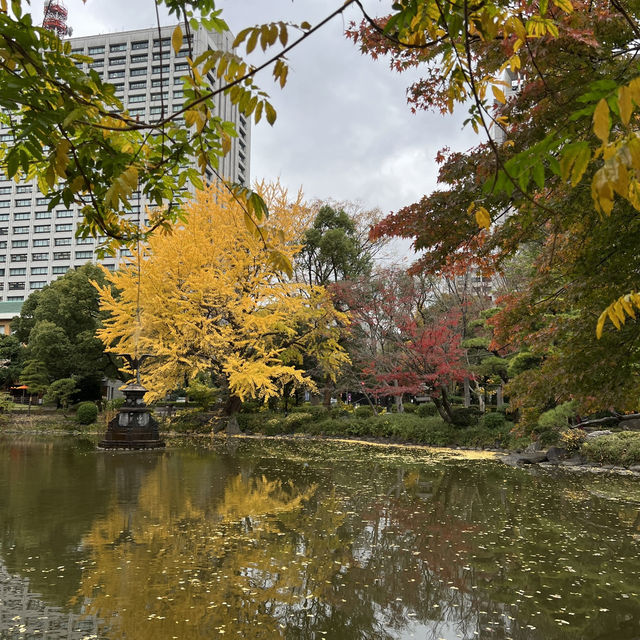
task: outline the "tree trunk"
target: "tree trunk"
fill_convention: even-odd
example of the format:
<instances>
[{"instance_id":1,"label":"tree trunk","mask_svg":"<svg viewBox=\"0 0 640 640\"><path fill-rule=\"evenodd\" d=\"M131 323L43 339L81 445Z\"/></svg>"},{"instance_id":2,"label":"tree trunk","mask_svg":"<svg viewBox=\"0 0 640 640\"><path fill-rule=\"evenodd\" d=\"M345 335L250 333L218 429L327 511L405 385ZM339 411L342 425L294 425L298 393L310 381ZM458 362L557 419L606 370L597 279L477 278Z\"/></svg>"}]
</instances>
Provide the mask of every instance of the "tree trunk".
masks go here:
<instances>
[{"instance_id":1,"label":"tree trunk","mask_svg":"<svg viewBox=\"0 0 640 640\"><path fill-rule=\"evenodd\" d=\"M432 399L440 415L445 422L452 424L453 420L451 407L448 400L446 389L443 387L441 387L441 396L432 396Z\"/></svg>"},{"instance_id":2,"label":"tree trunk","mask_svg":"<svg viewBox=\"0 0 640 640\"><path fill-rule=\"evenodd\" d=\"M396 408L397 413L403 413L404 410L403 405L402 398L402 394L398 394L394 396L395 400ZM398 381L394 379L394 384L393 386L397 388L398 386Z\"/></svg>"},{"instance_id":3,"label":"tree trunk","mask_svg":"<svg viewBox=\"0 0 640 640\"><path fill-rule=\"evenodd\" d=\"M504 405L503 391L503 387L502 383L498 386L497 390L496 395L497 408L499 409L503 407Z\"/></svg>"},{"instance_id":4,"label":"tree trunk","mask_svg":"<svg viewBox=\"0 0 640 640\"><path fill-rule=\"evenodd\" d=\"M471 403L470 383L468 377L465 377L463 382L464 388L464 405L466 408L470 407Z\"/></svg>"},{"instance_id":5,"label":"tree trunk","mask_svg":"<svg viewBox=\"0 0 640 640\"><path fill-rule=\"evenodd\" d=\"M237 415L242 404L241 400L238 396L230 395L225 405L224 413L228 418L226 429L226 435L235 435L241 432L238 424Z\"/></svg>"}]
</instances>

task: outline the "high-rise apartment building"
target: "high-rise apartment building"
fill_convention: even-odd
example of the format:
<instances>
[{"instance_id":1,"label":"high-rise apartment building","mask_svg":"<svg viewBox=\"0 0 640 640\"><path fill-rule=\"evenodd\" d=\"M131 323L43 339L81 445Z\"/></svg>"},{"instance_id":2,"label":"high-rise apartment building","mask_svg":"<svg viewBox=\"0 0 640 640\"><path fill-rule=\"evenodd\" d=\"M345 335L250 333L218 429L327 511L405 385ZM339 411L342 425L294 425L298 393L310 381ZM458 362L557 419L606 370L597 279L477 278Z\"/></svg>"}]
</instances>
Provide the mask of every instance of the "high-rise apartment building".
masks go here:
<instances>
[{"instance_id":1,"label":"high-rise apartment building","mask_svg":"<svg viewBox=\"0 0 640 640\"><path fill-rule=\"evenodd\" d=\"M70 269L98 260L95 251L97 242L92 238L76 238L75 234L81 215L77 206L67 208L61 204L49 212L47 198L38 191L36 181L16 183L0 174L0 301L22 301L33 291L42 288ZM175 54L170 42L174 26L154 28L69 39L73 52L90 56L94 61L82 66L87 70L91 67L116 88L116 93L131 116L147 121L181 110L183 103L183 78L188 72L186 37L182 50ZM245 184L249 184L250 156L250 124L230 102L227 96L222 94L216 98L217 114L225 120L234 122L239 135L233 140L230 152L222 159L219 172L223 177ZM229 36L200 29L192 34L192 46L194 58L208 49L230 51L232 46ZM129 217L145 222L145 201L139 193ZM100 260L108 269L115 269L128 250L122 249L116 257ZM0 141L9 142L12 134L0 128ZM213 87L219 83L210 72L208 79ZM212 182L216 176L208 173L207 179Z\"/></svg>"}]
</instances>

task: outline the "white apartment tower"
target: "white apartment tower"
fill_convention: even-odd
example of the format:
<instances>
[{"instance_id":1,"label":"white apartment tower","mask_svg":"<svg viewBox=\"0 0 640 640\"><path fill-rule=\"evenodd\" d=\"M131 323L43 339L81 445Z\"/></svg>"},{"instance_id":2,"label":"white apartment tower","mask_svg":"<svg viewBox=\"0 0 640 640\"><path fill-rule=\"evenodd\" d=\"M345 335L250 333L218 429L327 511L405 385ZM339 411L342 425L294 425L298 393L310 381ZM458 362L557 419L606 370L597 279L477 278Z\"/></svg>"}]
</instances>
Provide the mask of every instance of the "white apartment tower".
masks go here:
<instances>
[{"instance_id":1,"label":"white apartment tower","mask_svg":"<svg viewBox=\"0 0 640 640\"><path fill-rule=\"evenodd\" d=\"M0 302L20 302L33 291L42 288L67 271L89 262L100 262L110 269L116 269L127 250L120 250L117 256L98 260L95 253L96 240L76 238L74 233L81 218L77 205L67 209L62 203L50 212L47 207L48 199L39 192L35 181L16 183L0 174ZM188 73L186 37L184 47L176 54L170 44L174 26L160 28L153 28L69 39L73 52L90 56L94 60L85 69L92 68L116 88L117 95L130 115L152 120L161 116L164 103L164 114L179 111L183 104L183 77ZM222 159L219 172L223 177L249 185L250 155L250 124L230 102L227 96L222 94L216 98L217 114L224 119L235 123L238 137L233 139L231 151ZM201 29L191 34L194 58L208 49L231 51L231 37ZM129 217L144 221L146 201L138 195ZM10 134L0 129L0 141L10 141ZM207 77L213 87L218 83L211 72ZM215 180L214 174L207 174L207 181Z\"/></svg>"}]
</instances>

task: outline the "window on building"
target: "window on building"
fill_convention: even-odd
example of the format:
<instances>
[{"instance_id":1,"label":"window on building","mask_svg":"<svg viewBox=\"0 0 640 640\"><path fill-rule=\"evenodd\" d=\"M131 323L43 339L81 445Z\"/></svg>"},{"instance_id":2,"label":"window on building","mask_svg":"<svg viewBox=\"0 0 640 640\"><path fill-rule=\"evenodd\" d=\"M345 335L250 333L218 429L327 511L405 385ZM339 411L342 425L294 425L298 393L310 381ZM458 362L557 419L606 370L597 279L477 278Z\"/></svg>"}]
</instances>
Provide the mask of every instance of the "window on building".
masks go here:
<instances>
[{"instance_id":1,"label":"window on building","mask_svg":"<svg viewBox=\"0 0 640 640\"><path fill-rule=\"evenodd\" d=\"M152 88L156 88L168 86L169 84L169 78L165 78L161 79L152 79L151 84Z\"/></svg>"},{"instance_id":2,"label":"window on building","mask_svg":"<svg viewBox=\"0 0 640 640\"><path fill-rule=\"evenodd\" d=\"M146 102L146 98L147 98L146 94L139 94L137 95L130 95L128 99L129 103L133 103Z\"/></svg>"},{"instance_id":3,"label":"window on building","mask_svg":"<svg viewBox=\"0 0 640 640\"><path fill-rule=\"evenodd\" d=\"M115 265L113 264L103 264L103 267L108 270L111 271L115 271Z\"/></svg>"},{"instance_id":4,"label":"window on building","mask_svg":"<svg viewBox=\"0 0 640 640\"><path fill-rule=\"evenodd\" d=\"M153 42L153 46L154 48L159 47L165 48L170 46L170 38L168 37L166 38L158 39L154 39Z\"/></svg>"},{"instance_id":5,"label":"window on building","mask_svg":"<svg viewBox=\"0 0 640 640\"><path fill-rule=\"evenodd\" d=\"M36 200L36 204L39 206L45 206L49 204L50 200L50 198L46 197L38 197Z\"/></svg>"},{"instance_id":6,"label":"window on building","mask_svg":"<svg viewBox=\"0 0 640 640\"><path fill-rule=\"evenodd\" d=\"M16 188L16 193L31 193L32 191L32 185L18 185Z\"/></svg>"},{"instance_id":7,"label":"window on building","mask_svg":"<svg viewBox=\"0 0 640 640\"><path fill-rule=\"evenodd\" d=\"M102 46L94 46L88 48L88 55L93 55L100 54L104 53L106 47Z\"/></svg>"},{"instance_id":8,"label":"window on building","mask_svg":"<svg viewBox=\"0 0 640 640\"><path fill-rule=\"evenodd\" d=\"M9 219L9 213L1 213L0 216L0 221L8 221Z\"/></svg>"},{"instance_id":9,"label":"window on building","mask_svg":"<svg viewBox=\"0 0 640 640\"><path fill-rule=\"evenodd\" d=\"M109 71L108 75L109 79L122 78L126 75L125 74L124 70L118 70L114 71Z\"/></svg>"},{"instance_id":10,"label":"window on building","mask_svg":"<svg viewBox=\"0 0 640 640\"><path fill-rule=\"evenodd\" d=\"M13 268L9 269L9 276L21 276L26 275L26 267L22 267L20 268Z\"/></svg>"},{"instance_id":11,"label":"window on building","mask_svg":"<svg viewBox=\"0 0 640 640\"><path fill-rule=\"evenodd\" d=\"M152 115L160 115L164 112L162 106L152 106L149 111L151 116Z\"/></svg>"},{"instance_id":12,"label":"window on building","mask_svg":"<svg viewBox=\"0 0 640 640\"><path fill-rule=\"evenodd\" d=\"M126 58L124 57L115 57L109 59L109 65L112 66L122 66L126 64Z\"/></svg>"},{"instance_id":13,"label":"window on building","mask_svg":"<svg viewBox=\"0 0 640 640\"><path fill-rule=\"evenodd\" d=\"M109 48L110 52L125 51L126 51L127 47L127 43L117 43L115 44L111 44Z\"/></svg>"},{"instance_id":14,"label":"window on building","mask_svg":"<svg viewBox=\"0 0 640 640\"><path fill-rule=\"evenodd\" d=\"M72 244L72 240L69 236L64 238L55 238L54 241L54 245L57 246L67 246Z\"/></svg>"},{"instance_id":15,"label":"window on building","mask_svg":"<svg viewBox=\"0 0 640 640\"><path fill-rule=\"evenodd\" d=\"M55 231L58 232L69 232L73 230L73 226L70 222L65 224L56 224L55 227Z\"/></svg>"},{"instance_id":16,"label":"window on building","mask_svg":"<svg viewBox=\"0 0 640 640\"><path fill-rule=\"evenodd\" d=\"M32 243L34 247L48 247L50 244L50 239L48 238L44 238L40 239L34 239Z\"/></svg>"},{"instance_id":17,"label":"window on building","mask_svg":"<svg viewBox=\"0 0 640 640\"><path fill-rule=\"evenodd\" d=\"M148 41L144 40L146 41L140 41L132 42L131 47L132 50L136 50L147 49L149 44Z\"/></svg>"},{"instance_id":18,"label":"window on building","mask_svg":"<svg viewBox=\"0 0 640 640\"><path fill-rule=\"evenodd\" d=\"M4 186L0 187L0 194L10 194L12 189L11 186Z\"/></svg>"},{"instance_id":19,"label":"window on building","mask_svg":"<svg viewBox=\"0 0 640 640\"><path fill-rule=\"evenodd\" d=\"M47 253L32 253L31 256L32 261L47 261L49 258L49 254Z\"/></svg>"},{"instance_id":20,"label":"window on building","mask_svg":"<svg viewBox=\"0 0 640 640\"><path fill-rule=\"evenodd\" d=\"M9 208L10 206L10 200L0 200L0 208Z\"/></svg>"},{"instance_id":21,"label":"window on building","mask_svg":"<svg viewBox=\"0 0 640 640\"><path fill-rule=\"evenodd\" d=\"M130 69L129 75L132 76L137 76L146 75L147 73L147 69L146 67L143 67L139 68L134 68Z\"/></svg>"},{"instance_id":22,"label":"window on building","mask_svg":"<svg viewBox=\"0 0 640 640\"><path fill-rule=\"evenodd\" d=\"M89 64L90 69L91 68L100 68L104 66L104 59L97 59L99 60L95 60Z\"/></svg>"},{"instance_id":23,"label":"window on building","mask_svg":"<svg viewBox=\"0 0 640 640\"><path fill-rule=\"evenodd\" d=\"M14 235L23 234L28 234L29 232L29 226L16 226L12 228L12 232Z\"/></svg>"},{"instance_id":24,"label":"window on building","mask_svg":"<svg viewBox=\"0 0 640 640\"><path fill-rule=\"evenodd\" d=\"M32 202L30 198L28 199L16 199L15 202L15 206L17 207L30 206Z\"/></svg>"},{"instance_id":25,"label":"window on building","mask_svg":"<svg viewBox=\"0 0 640 640\"><path fill-rule=\"evenodd\" d=\"M51 227L50 223L45 225L35 225L34 228L34 233L38 234L39 233L48 233L51 231Z\"/></svg>"},{"instance_id":26,"label":"window on building","mask_svg":"<svg viewBox=\"0 0 640 640\"><path fill-rule=\"evenodd\" d=\"M94 240L93 238L89 237L85 238L77 238L76 243L76 244L80 245L84 245L93 244Z\"/></svg>"},{"instance_id":27,"label":"window on building","mask_svg":"<svg viewBox=\"0 0 640 640\"><path fill-rule=\"evenodd\" d=\"M146 108L133 108L128 110L130 116L145 116L146 112Z\"/></svg>"},{"instance_id":28,"label":"window on building","mask_svg":"<svg viewBox=\"0 0 640 640\"><path fill-rule=\"evenodd\" d=\"M30 212L26 212L24 213L15 213L14 216L14 220L25 220L30 219Z\"/></svg>"},{"instance_id":29,"label":"window on building","mask_svg":"<svg viewBox=\"0 0 640 640\"><path fill-rule=\"evenodd\" d=\"M166 60L170 59L171 55L171 51L165 51L159 52L159 51L153 53L153 61L157 61Z\"/></svg>"},{"instance_id":30,"label":"window on building","mask_svg":"<svg viewBox=\"0 0 640 640\"><path fill-rule=\"evenodd\" d=\"M180 111L183 107L183 105L181 104L175 104L172 106L172 110L174 113Z\"/></svg>"},{"instance_id":31,"label":"window on building","mask_svg":"<svg viewBox=\"0 0 640 640\"><path fill-rule=\"evenodd\" d=\"M67 210L63 209L61 210L57 210L56 213L56 218L72 218L74 214L72 210Z\"/></svg>"},{"instance_id":32,"label":"window on building","mask_svg":"<svg viewBox=\"0 0 640 640\"><path fill-rule=\"evenodd\" d=\"M176 63L174 66L174 70L177 72L188 71L189 67L188 63Z\"/></svg>"},{"instance_id":33,"label":"window on building","mask_svg":"<svg viewBox=\"0 0 640 640\"><path fill-rule=\"evenodd\" d=\"M93 256L93 251L76 251L75 254L75 259L78 260L91 260Z\"/></svg>"},{"instance_id":34,"label":"window on building","mask_svg":"<svg viewBox=\"0 0 640 640\"><path fill-rule=\"evenodd\" d=\"M24 296L7 296L7 301L20 301L24 300Z\"/></svg>"},{"instance_id":35,"label":"window on building","mask_svg":"<svg viewBox=\"0 0 640 640\"><path fill-rule=\"evenodd\" d=\"M46 285L46 281L30 281L30 288L31 290L40 289L44 288Z\"/></svg>"},{"instance_id":36,"label":"window on building","mask_svg":"<svg viewBox=\"0 0 640 640\"><path fill-rule=\"evenodd\" d=\"M8 235L8 228L6 227L0 227L0 235Z\"/></svg>"},{"instance_id":37,"label":"window on building","mask_svg":"<svg viewBox=\"0 0 640 640\"><path fill-rule=\"evenodd\" d=\"M147 84L146 80L142 81L138 81L130 82L129 85L129 89L132 90L137 90L146 89Z\"/></svg>"},{"instance_id":38,"label":"window on building","mask_svg":"<svg viewBox=\"0 0 640 640\"><path fill-rule=\"evenodd\" d=\"M0 249L6 249L7 247L7 242L6 240L4 241L0 241Z\"/></svg>"},{"instance_id":39,"label":"window on building","mask_svg":"<svg viewBox=\"0 0 640 640\"><path fill-rule=\"evenodd\" d=\"M63 251L65 252L54 252L53 255L53 259L57 261L58 260L69 260L71 257L71 252L67 251Z\"/></svg>"},{"instance_id":40,"label":"window on building","mask_svg":"<svg viewBox=\"0 0 640 640\"><path fill-rule=\"evenodd\" d=\"M124 90L124 84L122 83L113 83L114 88L115 86L115 91L116 93L123 92Z\"/></svg>"},{"instance_id":41,"label":"window on building","mask_svg":"<svg viewBox=\"0 0 640 640\"><path fill-rule=\"evenodd\" d=\"M189 53L190 52L186 49L182 49L184 50L180 50L175 56L177 58L183 58L188 57Z\"/></svg>"},{"instance_id":42,"label":"window on building","mask_svg":"<svg viewBox=\"0 0 640 640\"><path fill-rule=\"evenodd\" d=\"M183 78L181 77L174 77L174 85L183 85Z\"/></svg>"},{"instance_id":43,"label":"window on building","mask_svg":"<svg viewBox=\"0 0 640 640\"><path fill-rule=\"evenodd\" d=\"M151 94L151 100L152 102L156 102L164 100L168 100L169 95L168 92L164 92L160 93L155 93Z\"/></svg>"},{"instance_id":44,"label":"window on building","mask_svg":"<svg viewBox=\"0 0 640 640\"><path fill-rule=\"evenodd\" d=\"M51 212L49 211L46 211L42 212L36 212L35 215L35 219L41 220L42 219L50 219L51 217Z\"/></svg>"},{"instance_id":45,"label":"window on building","mask_svg":"<svg viewBox=\"0 0 640 640\"><path fill-rule=\"evenodd\" d=\"M174 90L173 93L173 98L176 99L183 98L184 96L184 91L182 90Z\"/></svg>"},{"instance_id":46,"label":"window on building","mask_svg":"<svg viewBox=\"0 0 640 640\"><path fill-rule=\"evenodd\" d=\"M26 262L27 260L27 254L11 254L10 259L11 263L20 262Z\"/></svg>"},{"instance_id":47,"label":"window on building","mask_svg":"<svg viewBox=\"0 0 640 640\"><path fill-rule=\"evenodd\" d=\"M161 74L159 73L168 74L170 70L170 69L169 65L161 65L157 66L153 66L152 71L153 75Z\"/></svg>"},{"instance_id":48,"label":"window on building","mask_svg":"<svg viewBox=\"0 0 640 640\"><path fill-rule=\"evenodd\" d=\"M28 240L13 240L11 244L12 249L13 248L23 248L28 246Z\"/></svg>"},{"instance_id":49,"label":"window on building","mask_svg":"<svg viewBox=\"0 0 640 640\"><path fill-rule=\"evenodd\" d=\"M128 249L121 249L120 251L120 255L123 257L130 257L132 256L132 252Z\"/></svg>"},{"instance_id":50,"label":"window on building","mask_svg":"<svg viewBox=\"0 0 640 640\"><path fill-rule=\"evenodd\" d=\"M53 266L52 269L52 273L55 274L62 274L66 273L69 269L69 266L64 265L66 266Z\"/></svg>"},{"instance_id":51,"label":"window on building","mask_svg":"<svg viewBox=\"0 0 640 640\"><path fill-rule=\"evenodd\" d=\"M0 142L12 142L14 138L13 134L11 133L0 134Z\"/></svg>"},{"instance_id":52,"label":"window on building","mask_svg":"<svg viewBox=\"0 0 640 640\"><path fill-rule=\"evenodd\" d=\"M31 275L46 275L48 272L48 267L31 267Z\"/></svg>"},{"instance_id":53,"label":"window on building","mask_svg":"<svg viewBox=\"0 0 640 640\"><path fill-rule=\"evenodd\" d=\"M145 53L144 55L131 55L130 60L131 64L146 64L148 60L148 57Z\"/></svg>"},{"instance_id":54,"label":"window on building","mask_svg":"<svg viewBox=\"0 0 640 640\"><path fill-rule=\"evenodd\" d=\"M25 288L25 283L23 282L9 282L8 287L9 290L24 290Z\"/></svg>"}]
</instances>

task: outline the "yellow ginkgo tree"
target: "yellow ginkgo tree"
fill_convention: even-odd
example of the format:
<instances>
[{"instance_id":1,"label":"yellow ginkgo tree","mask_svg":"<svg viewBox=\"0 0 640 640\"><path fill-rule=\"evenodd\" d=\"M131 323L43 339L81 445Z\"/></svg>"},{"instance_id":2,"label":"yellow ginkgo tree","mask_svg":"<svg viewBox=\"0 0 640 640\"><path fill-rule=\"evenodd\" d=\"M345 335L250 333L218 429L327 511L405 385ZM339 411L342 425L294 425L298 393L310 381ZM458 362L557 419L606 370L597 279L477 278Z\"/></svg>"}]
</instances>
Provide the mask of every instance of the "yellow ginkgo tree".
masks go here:
<instances>
[{"instance_id":1,"label":"yellow ginkgo tree","mask_svg":"<svg viewBox=\"0 0 640 640\"><path fill-rule=\"evenodd\" d=\"M200 193L190 206L188 221L167 235L155 235L120 271L107 274L107 284L99 288L102 308L109 316L98 334L111 353L139 358L148 355L141 370L141 383L148 388L150 400L156 399L199 375L210 376L212 383L224 390L230 428L236 425L235 415L243 399L278 396L284 384L293 382L298 387L314 388L314 382L302 365L306 356L325 375L333 376L349 358L339 344L342 327L349 319L335 308L325 289L296 283L275 267L272 257L275 248L286 262L293 261L299 249L300 230L309 217L300 192L292 202L280 184L260 188L271 214L263 227L243 223L244 208L225 188L213 186Z\"/></svg>"}]
</instances>

